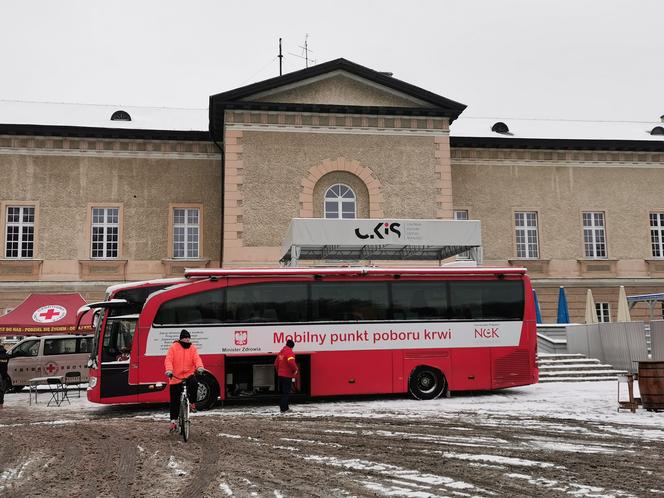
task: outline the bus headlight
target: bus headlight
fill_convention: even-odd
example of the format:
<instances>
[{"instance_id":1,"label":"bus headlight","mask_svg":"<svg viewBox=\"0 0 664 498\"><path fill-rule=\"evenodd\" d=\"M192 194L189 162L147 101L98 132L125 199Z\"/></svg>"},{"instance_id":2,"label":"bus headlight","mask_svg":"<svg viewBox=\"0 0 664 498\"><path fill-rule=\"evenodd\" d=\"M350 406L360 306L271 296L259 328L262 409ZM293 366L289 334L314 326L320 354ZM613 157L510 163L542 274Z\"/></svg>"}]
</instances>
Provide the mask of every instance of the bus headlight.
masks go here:
<instances>
[{"instance_id":1,"label":"bus headlight","mask_svg":"<svg viewBox=\"0 0 664 498\"><path fill-rule=\"evenodd\" d=\"M91 388L91 389L95 387L97 383L97 377L95 376L90 376L89 379L89 388Z\"/></svg>"}]
</instances>

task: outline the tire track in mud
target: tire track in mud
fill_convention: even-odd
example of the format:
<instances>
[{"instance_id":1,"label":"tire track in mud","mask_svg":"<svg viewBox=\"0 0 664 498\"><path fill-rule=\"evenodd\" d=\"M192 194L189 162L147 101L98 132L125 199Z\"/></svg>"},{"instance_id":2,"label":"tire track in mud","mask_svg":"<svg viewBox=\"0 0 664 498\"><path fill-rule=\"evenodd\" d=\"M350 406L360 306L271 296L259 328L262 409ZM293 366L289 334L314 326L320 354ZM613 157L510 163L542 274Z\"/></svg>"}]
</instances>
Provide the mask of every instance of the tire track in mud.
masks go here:
<instances>
[{"instance_id":1,"label":"tire track in mud","mask_svg":"<svg viewBox=\"0 0 664 498\"><path fill-rule=\"evenodd\" d=\"M589 485L583 481L593 474L592 470L578 475L563 468L570 463L569 455L559 452L547 452L536 449L519 447L522 442L517 440L513 448L500 448L500 442L510 442L519 429L505 435L504 430L462 427L469 440L480 439L482 444L471 443L460 452L457 445L448 446L447 441L425 441L432 436L449 434L449 429L442 426L428 426L424 443L417 439L418 433L400 423L391 423L380 420L367 425L366 420L336 420L327 425L318 420L298 419L299 434L307 433L303 437L322 442L331 431L342 448L337 448L333 445L322 460L335 467L350 468L353 474L363 476L365 485L372 486L374 490L390 491L389 480L384 477L390 469L406 477L407 484L417 487L417 482L452 480L451 487L471 485L476 487L473 492L480 495L487 495L497 488L503 493L518 494L533 494L533 487L544 487L549 496L557 493L551 488L557 484L567 490L559 495L586 489ZM610 462L611 456L586 454L575 460L573 466L598 467L607 466L611 468ZM616 486L615 476L609 475L607 482L593 482L609 490ZM449 486L427 486L428 492L435 491L445 494L450 492ZM451 459L444 456L446 448L452 455ZM493 437L499 443L492 446L490 442ZM308 466L316 466L317 462L308 461ZM376 436L381 431L392 435ZM289 441L293 445L298 445L297 441ZM401 437L397 432L406 432ZM285 423L286 427L293 424Z\"/></svg>"},{"instance_id":2,"label":"tire track in mud","mask_svg":"<svg viewBox=\"0 0 664 498\"><path fill-rule=\"evenodd\" d=\"M209 433L194 434L192 430L191 437L199 438L194 448L188 448L194 454L199 456L194 459L195 471L191 473L188 485L182 491L180 495L184 498L203 495L203 492L214 486L214 480L211 476L215 476L218 470L217 465L219 458L218 449L210 443L211 437ZM191 438L187 444L191 446L192 441ZM200 431L198 424L194 427Z\"/></svg>"},{"instance_id":3,"label":"tire track in mud","mask_svg":"<svg viewBox=\"0 0 664 498\"><path fill-rule=\"evenodd\" d=\"M82 420L80 413L58 410L20 413L14 426L2 430L16 444L0 446L0 468L17 468L34 458L11 496L51 496L56 485L61 496L225 496L229 490L236 496L318 496L322 497L391 495L398 496L471 494L479 496L563 496L620 495L616 489L646 497L662 487L662 431L653 430L652 440L645 432L634 438L628 425L531 417L515 418L458 413L438 419L406 418L383 414L378 418L307 416L305 411L286 416L222 412L194 418L192 437L188 444L167 433L158 410L143 412L116 410ZM49 474L42 467L46 462L59 462L63 470L59 475Z\"/></svg>"}]
</instances>

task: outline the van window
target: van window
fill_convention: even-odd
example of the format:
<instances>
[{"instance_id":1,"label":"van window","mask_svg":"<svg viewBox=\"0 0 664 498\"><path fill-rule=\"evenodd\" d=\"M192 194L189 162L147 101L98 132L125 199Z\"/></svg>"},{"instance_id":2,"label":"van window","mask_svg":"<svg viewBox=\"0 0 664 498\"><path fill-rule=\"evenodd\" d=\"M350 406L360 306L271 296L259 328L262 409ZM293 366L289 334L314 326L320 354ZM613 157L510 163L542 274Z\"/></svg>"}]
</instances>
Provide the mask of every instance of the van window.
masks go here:
<instances>
[{"instance_id":1,"label":"van window","mask_svg":"<svg viewBox=\"0 0 664 498\"><path fill-rule=\"evenodd\" d=\"M12 353L12 357L23 357L36 356L38 355L39 345L40 342L38 338L37 340L30 340L19 344L13 348Z\"/></svg>"},{"instance_id":2,"label":"van window","mask_svg":"<svg viewBox=\"0 0 664 498\"><path fill-rule=\"evenodd\" d=\"M44 341L44 356L52 355L75 354L76 352L76 347L77 339L74 337L70 338L48 339Z\"/></svg>"},{"instance_id":3,"label":"van window","mask_svg":"<svg viewBox=\"0 0 664 498\"><path fill-rule=\"evenodd\" d=\"M91 337L83 337L78 339L78 343L77 350L78 353L89 353L91 350L93 338Z\"/></svg>"}]
</instances>

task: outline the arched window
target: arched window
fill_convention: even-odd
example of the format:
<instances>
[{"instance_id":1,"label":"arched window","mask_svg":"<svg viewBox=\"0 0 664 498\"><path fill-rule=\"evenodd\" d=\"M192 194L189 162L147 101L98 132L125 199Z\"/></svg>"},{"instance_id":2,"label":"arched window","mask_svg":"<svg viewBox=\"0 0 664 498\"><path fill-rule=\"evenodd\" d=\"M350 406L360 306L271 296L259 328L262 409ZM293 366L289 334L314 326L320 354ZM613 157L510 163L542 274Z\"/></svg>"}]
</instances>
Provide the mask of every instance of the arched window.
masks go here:
<instances>
[{"instance_id":1,"label":"arched window","mask_svg":"<svg viewBox=\"0 0 664 498\"><path fill-rule=\"evenodd\" d=\"M356 218L356 198L355 194L351 188L343 184L334 184L325 192L324 209L324 217L330 219L351 219Z\"/></svg>"}]
</instances>

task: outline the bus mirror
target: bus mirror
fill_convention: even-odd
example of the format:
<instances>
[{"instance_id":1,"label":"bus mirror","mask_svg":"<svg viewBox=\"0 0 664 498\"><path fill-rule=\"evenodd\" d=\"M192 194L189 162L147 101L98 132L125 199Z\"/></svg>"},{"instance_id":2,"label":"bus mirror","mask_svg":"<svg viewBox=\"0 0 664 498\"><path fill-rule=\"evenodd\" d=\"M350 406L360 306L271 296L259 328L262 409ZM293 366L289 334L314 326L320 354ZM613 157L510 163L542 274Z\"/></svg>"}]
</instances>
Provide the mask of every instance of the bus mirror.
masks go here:
<instances>
[{"instance_id":1,"label":"bus mirror","mask_svg":"<svg viewBox=\"0 0 664 498\"><path fill-rule=\"evenodd\" d=\"M77 312L76 319L76 330L78 330L80 326L82 320L85 315L89 312L91 308L87 305L84 305L79 308Z\"/></svg>"}]
</instances>

